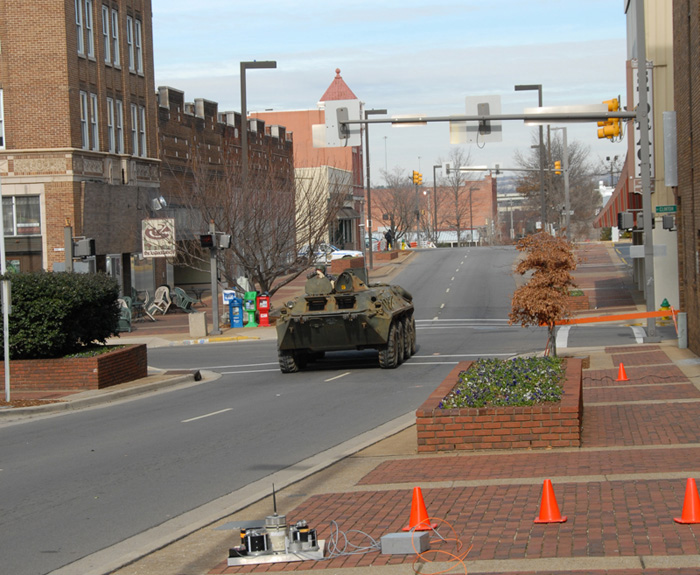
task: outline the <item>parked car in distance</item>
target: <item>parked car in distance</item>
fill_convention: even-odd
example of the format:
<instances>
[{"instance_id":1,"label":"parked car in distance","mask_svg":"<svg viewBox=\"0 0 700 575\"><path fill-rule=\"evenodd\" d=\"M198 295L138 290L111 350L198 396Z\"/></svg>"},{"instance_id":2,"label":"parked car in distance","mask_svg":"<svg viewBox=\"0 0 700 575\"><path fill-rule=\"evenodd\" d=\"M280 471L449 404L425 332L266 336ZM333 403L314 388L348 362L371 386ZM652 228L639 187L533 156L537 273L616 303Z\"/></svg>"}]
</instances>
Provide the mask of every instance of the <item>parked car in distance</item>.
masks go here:
<instances>
[{"instance_id":1,"label":"parked car in distance","mask_svg":"<svg viewBox=\"0 0 700 575\"><path fill-rule=\"evenodd\" d=\"M315 252L315 256L314 263L327 263L333 260L363 256L362 251L352 250L342 250L331 244L320 244ZM309 249L305 248L299 251L299 255L302 257L306 256Z\"/></svg>"}]
</instances>

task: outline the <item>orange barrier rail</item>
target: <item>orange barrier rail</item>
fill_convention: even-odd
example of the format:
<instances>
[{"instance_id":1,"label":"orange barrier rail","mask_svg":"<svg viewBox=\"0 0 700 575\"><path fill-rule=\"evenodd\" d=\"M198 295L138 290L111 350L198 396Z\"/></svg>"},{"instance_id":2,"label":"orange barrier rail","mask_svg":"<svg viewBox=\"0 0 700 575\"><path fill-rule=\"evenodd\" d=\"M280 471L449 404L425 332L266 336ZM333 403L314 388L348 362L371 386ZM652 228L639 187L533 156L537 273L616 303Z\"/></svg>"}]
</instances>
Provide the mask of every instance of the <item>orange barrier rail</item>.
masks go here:
<instances>
[{"instance_id":1,"label":"orange barrier rail","mask_svg":"<svg viewBox=\"0 0 700 575\"><path fill-rule=\"evenodd\" d=\"M656 317L666 317L672 315L675 323L675 319L679 311L672 308L669 310L665 310L650 312L637 312L633 313L604 316L574 318L561 320L556 322L556 325L565 325L591 323L618 321L623 321L631 319L636 319Z\"/></svg>"}]
</instances>

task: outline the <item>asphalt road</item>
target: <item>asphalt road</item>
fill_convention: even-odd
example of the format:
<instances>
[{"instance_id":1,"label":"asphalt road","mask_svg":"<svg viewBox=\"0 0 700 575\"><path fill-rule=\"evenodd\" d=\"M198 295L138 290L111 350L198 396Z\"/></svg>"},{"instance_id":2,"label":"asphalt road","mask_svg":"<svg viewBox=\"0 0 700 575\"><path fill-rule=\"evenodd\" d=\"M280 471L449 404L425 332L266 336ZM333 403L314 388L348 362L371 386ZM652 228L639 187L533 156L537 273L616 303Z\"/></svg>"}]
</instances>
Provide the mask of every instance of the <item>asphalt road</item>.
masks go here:
<instances>
[{"instance_id":1,"label":"asphalt road","mask_svg":"<svg viewBox=\"0 0 700 575\"><path fill-rule=\"evenodd\" d=\"M507 326L510 298L515 285L510 271L516 252L511 247L420 251L394 281L412 292L416 309L418 353L396 370L379 370L375 351L333 353L299 374L280 374L274 342L225 343L149 350L149 365L166 368L198 368L219 374L217 380L110 405L0 427L0 535L3 572L16 575L48 573L179 516L299 462L416 409L457 362L479 356L507 356L544 349L545 330Z\"/></svg>"}]
</instances>

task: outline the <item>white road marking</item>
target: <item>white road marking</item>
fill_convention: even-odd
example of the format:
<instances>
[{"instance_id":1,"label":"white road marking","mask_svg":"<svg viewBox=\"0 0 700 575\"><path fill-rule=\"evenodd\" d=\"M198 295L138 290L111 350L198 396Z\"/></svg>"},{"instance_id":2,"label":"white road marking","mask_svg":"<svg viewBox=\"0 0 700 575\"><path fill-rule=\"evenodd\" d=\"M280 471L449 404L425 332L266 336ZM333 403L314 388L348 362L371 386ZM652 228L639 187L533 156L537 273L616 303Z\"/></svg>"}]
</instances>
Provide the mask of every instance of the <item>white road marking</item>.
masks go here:
<instances>
[{"instance_id":1,"label":"white road marking","mask_svg":"<svg viewBox=\"0 0 700 575\"><path fill-rule=\"evenodd\" d=\"M198 367L197 369L204 370L211 370L229 368L259 367L270 365L277 365L277 362L265 362L267 363L247 364L231 365L209 366Z\"/></svg>"},{"instance_id":2,"label":"white road marking","mask_svg":"<svg viewBox=\"0 0 700 575\"><path fill-rule=\"evenodd\" d=\"M632 331L634 336L637 343L640 344L644 343L644 339L646 336L646 332L644 328L640 326L631 326Z\"/></svg>"},{"instance_id":3,"label":"white road marking","mask_svg":"<svg viewBox=\"0 0 700 575\"><path fill-rule=\"evenodd\" d=\"M440 307L440 309L443 309L445 307L445 303L442 303Z\"/></svg>"},{"instance_id":4,"label":"white road marking","mask_svg":"<svg viewBox=\"0 0 700 575\"><path fill-rule=\"evenodd\" d=\"M450 288L447 288L446 291L446 293L449 293L450 292Z\"/></svg>"},{"instance_id":5,"label":"white road marking","mask_svg":"<svg viewBox=\"0 0 700 575\"><path fill-rule=\"evenodd\" d=\"M568 337L571 326L562 326L557 330L556 339L556 344L555 344L557 348L564 348L568 347Z\"/></svg>"},{"instance_id":6,"label":"white road marking","mask_svg":"<svg viewBox=\"0 0 700 575\"><path fill-rule=\"evenodd\" d=\"M323 381L328 382L350 375L351 372L346 372L344 373L339 375L325 380Z\"/></svg>"},{"instance_id":7,"label":"white road marking","mask_svg":"<svg viewBox=\"0 0 700 575\"><path fill-rule=\"evenodd\" d=\"M234 408L229 408L225 409L214 412L200 416L188 419L182 421L182 423L187 423L198 420L206 418L223 413L227 412L232 410Z\"/></svg>"}]
</instances>

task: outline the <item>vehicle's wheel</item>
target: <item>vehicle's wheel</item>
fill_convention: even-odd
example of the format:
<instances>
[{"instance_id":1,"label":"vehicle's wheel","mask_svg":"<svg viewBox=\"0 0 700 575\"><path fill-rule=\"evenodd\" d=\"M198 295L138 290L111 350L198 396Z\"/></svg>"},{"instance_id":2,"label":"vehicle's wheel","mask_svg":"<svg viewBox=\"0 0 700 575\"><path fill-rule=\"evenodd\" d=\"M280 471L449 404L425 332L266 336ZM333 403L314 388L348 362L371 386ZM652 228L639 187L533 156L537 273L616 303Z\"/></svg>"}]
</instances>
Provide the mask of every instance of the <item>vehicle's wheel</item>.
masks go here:
<instances>
[{"instance_id":1,"label":"vehicle's wheel","mask_svg":"<svg viewBox=\"0 0 700 575\"><path fill-rule=\"evenodd\" d=\"M293 351L285 350L278 350L278 357L281 373L294 373L299 371L299 365L298 365Z\"/></svg>"},{"instance_id":2,"label":"vehicle's wheel","mask_svg":"<svg viewBox=\"0 0 700 575\"><path fill-rule=\"evenodd\" d=\"M412 354L412 346L414 341L415 335L414 331L412 328L412 318L407 316L402 320L404 335L404 361L410 358Z\"/></svg>"},{"instance_id":3,"label":"vehicle's wheel","mask_svg":"<svg viewBox=\"0 0 700 575\"><path fill-rule=\"evenodd\" d=\"M379 350L379 364L382 369L392 369L397 367L397 352L396 348L397 344L397 334L396 323L392 322L389 329L387 345Z\"/></svg>"},{"instance_id":4,"label":"vehicle's wheel","mask_svg":"<svg viewBox=\"0 0 700 575\"><path fill-rule=\"evenodd\" d=\"M405 336L404 325L402 321L396 321L397 333L397 346L396 344L397 365L401 365L406 358L405 349Z\"/></svg>"}]
</instances>

